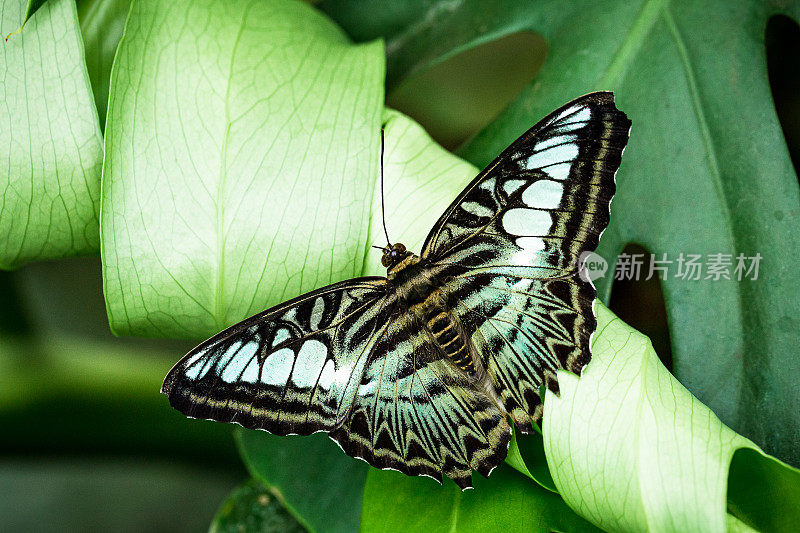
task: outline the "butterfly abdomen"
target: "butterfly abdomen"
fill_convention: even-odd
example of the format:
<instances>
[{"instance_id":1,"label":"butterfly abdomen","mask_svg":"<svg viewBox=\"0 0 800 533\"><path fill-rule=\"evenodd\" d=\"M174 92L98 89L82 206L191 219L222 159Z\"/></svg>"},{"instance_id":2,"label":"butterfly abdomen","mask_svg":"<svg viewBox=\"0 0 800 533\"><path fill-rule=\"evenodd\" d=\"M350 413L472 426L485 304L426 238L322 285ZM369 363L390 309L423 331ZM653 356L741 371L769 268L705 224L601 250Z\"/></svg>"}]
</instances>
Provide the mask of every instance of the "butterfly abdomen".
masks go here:
<instances>
[{"instance_id":1,"label":"butterfly abdomen","mask_svg":"<svg viewBox=\"0 0 800 533\"><path fill-rule=\"evenodd\" d=\"M468 337L464 332L459 320L448 308L446 299L441 289L442 283L426 262L413 255L405 264L401 263L391 274L398 295L405 303L408 312L413 314L417 323L425 325L425 330L444 355L460 369L471 375L476 374Z\"/></svg>"},{"instance_id":2,"label":"butterfly abdomen","mask_svg":"<svg viewBox=\"0 0 800 533\"><path fill-rule=\"evenodd\" d=\"M427 325L428 329L441 349L454 364L464 371L472 374L474 370L473 362L470 350L464 337L461 333L457 318L453 317L447 310L441 310L427 320Z\"/></svg>"}]
</instances>

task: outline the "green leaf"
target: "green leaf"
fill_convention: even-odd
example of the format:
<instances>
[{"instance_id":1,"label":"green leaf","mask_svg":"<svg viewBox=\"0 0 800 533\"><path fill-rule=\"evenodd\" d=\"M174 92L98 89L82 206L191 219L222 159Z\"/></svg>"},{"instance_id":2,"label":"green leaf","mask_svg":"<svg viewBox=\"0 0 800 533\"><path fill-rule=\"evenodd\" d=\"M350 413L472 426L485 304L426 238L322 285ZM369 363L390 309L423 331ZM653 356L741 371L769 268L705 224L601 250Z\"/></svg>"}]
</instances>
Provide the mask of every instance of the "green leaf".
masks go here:
<instances>
[{"instance_id":1,"label":"green leaf","mask_svg":"<svg viewBox=\"0 0 800 533\"><path fill-rule=\"evenodd\" d=\"M236 436L242 456L251 475L274 489L281 497L287 508L299 522L312 531L334 531L349 532L355 530L360 518L362 493L368 468L364 463L346 456L327 435L320 434L300 437L296 436L281 437L253 430L238 430Z\"/></svg>"},{"instance_id":2,"label":"green leaf","mask_svg":"<svg viewBox=\"0 0 800 533\"><path fill-rule=\"evenodd\" d=\"M548 57L535 79L501 115L459 153L480 167L547 113L569 99L594 90L615 90L618 105L633 121L631 139L620 170L611 223L602 239L599 254L613 259L627 243L639 243L653 253L677 261L681 253L728 254L762 255L758 281L685 281L672 276L662 282L668 312L675 373L680 381L730 425L782 459L800 465L800 387L795 386L800 372L797 344L800 310L800 272L794 265L800 238L794 214L800 211L797 183L771 97L765 60L764 33L769 16L782 12L800 19L797 3L746 0L701 2L656 0L607 3L590 1L484 2L477 0L442 4L416 0L394 3L391 10L354 0L330 0L320 5L357 39L386 38L388 79L395 84L465 49L524 29L540 33L548 43ZM611 283L608 277L597 282L602 296L607 302Z\"/></svg>"},{"instance_id":3,"label":"green leaf","mask_svg":"<svg viewBox=\"0 0 800 533\"><path fill-rule=\"evenodd\" d=\"M598 331L592 342L592 360L580 377L559 370L560 398L548 391L545 402L543 435L550 471L560 493L573 509L605 530L724 531L726 526L726 490L731 466L729 507L739 520L763 530L792 530L788 526L800 520L800 472L763 454L753 443L724 426L712 412L689 393L661 364L647 338L623 323L604 307L597 304ZM739 449L750 449L731 467L733 455Z\"/></svg>"},{"instance_id":4,"label":"green leaf","mask_svg":"<svg viewBox=\"0 0 800 533\"><path fill-rule=\"evenodd\" d=\"M105 125L108 101L111 70L118 45L121 39L132 0L77 0L77 11L84 43L86 65L92 87L100 121L101 127Z\"/></svg>"},{"instance_id":5,"label":"green leaf","mask_svg":"<svg viewBox=\"0 0 800 533\"><path fill-rule=\"evenodd\" d=\"M41 7L20 32L13 34L3 45L3 70L0 89L5 111L0 114L0 154L4 175L0 182L3 192L0 201L0 268L11 269L31 261L94 253L99 246L98 225L102 139L84 65L82 44L74 4L71 0L52 0ZM21 0L8 0L0 8L0 32L4 35L20 26L27 4Z\"/></svg>"},{"instance_id":6,"label":"green leaf","mask_svg":"<svg viewBox=\"0 0 800 533\"><path fill-rule=\"evenodd\" d=\"M339 29L305 3L278 0L255 3L203 1L177 4L163 0L134 2L112 71L104 176L102 227L105 293L111 328L118 334L195 338L207 335L297 293L360 273L380 142L383 60L381 43L353 47Z\"/></svg>"},{"instance_id":7,"label":"green leaf","mask_svg":"<svg viewBox=\"0 0 800 533\"><path fill-rule=\"evenodd\" d=\"M213 533L276 532L299 533L306 530L286 510L277 496L266 486L256 480L251 480L236 488L221 505L213 521L209 531Z\"/></svg>"},{"instance_id":8,"label":"green leaf","mask_svg":"<svg viewBox=\"0 0 800 533\"><path fill-rule=\"evenodd\" d=\"M538 532L565 531L599 531L570 510L559 496L534 484L518 473L502 465L487 478L474 476L475 490L462 491L448 479L443 487L431 479L409 477L399 473L370 469L365 487L361 527L362 532L402 531L447 532L467 531L471 532L524 531Z\"/></svg>"}]
</instances>

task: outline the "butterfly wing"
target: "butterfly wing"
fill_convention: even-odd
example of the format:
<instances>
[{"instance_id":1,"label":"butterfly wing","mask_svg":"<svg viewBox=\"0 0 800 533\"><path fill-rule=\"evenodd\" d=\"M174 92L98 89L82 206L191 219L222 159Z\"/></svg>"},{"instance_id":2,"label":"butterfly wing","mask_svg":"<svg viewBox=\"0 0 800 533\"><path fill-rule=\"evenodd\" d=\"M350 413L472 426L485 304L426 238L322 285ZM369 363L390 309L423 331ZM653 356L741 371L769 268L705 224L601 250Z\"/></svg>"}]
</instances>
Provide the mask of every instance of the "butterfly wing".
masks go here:
<instances>
[{"instance_id":1,"label":"butterfly wing","mask_svg":"<svg viewBox=\"0 0 800 533\"><path fill-rule=\"evenodd\" d=\"M360 278L322 288L263 312L225 330L195 348L173 367L162 386L172 406L190 417L211 419L282 435L326 431L351 456L358 457L379 468L393 468L411 475L428 475L440 481L445 474L464 487L471 486L471 469L487 474L504 459L510 437L510 428L499 408L471 381L444 362L411 313L398 312L396 295L386 290L386 278Z\"/></svg>"},{"instance_id":2,"label":"butterfly wing","mask_svg":"<svg viewBox=\"0 0 800 533\"><path fill-rule=\"evenodd\" d=\"M594 250L609 220L609 206L615 190L615 177L628 136L631 121L614 106L612 92L592 93L559 108L522 136L472 181L440 218L426 240L422 255L441 279L445 279L449 303L471 334L482 364L505 407L521 430L528 432L541 420L541 402L538 392L542 382L557 393L556 369L565 368L578 374L590 359L589 340L596 326L592 307L596 292L592 284L579 276L579 261L583 252Z\"/></svg>"},{"instance_id":3,"label":"butterfly wing","mask_svg":"<svg viewBox=\"0 0 800 533\"><path fill-rule=\"evenodd\" d=\"M345 419L353 401L375 338L388 323L389 307L386 303L386 278L372 277L348 280L306 294L258 314L223 331L196 347L174 366L165 379L162 388L173 407L191 417L238 423L250 429L263 429L275 434L307 434L336 427Z\"/></svg>"},{"instance_id":4,"label":"butterfly wing","mask_svg":"<svg viewBox=\"0 0 800 533\"><path fill-rule=\"evenodd\" d=\"M415 316L410 313L400 313L377 340L359 386L358 392L347 420L330 435L349 455L363 459L373 466L398 470L410 475L427 475L441 482L443 474L450 477L463 489L471 487L471 475L473 469L486 476L505 458L512 432L503 412L476 383L445 360Z\"/></svg>"}]
</instances>

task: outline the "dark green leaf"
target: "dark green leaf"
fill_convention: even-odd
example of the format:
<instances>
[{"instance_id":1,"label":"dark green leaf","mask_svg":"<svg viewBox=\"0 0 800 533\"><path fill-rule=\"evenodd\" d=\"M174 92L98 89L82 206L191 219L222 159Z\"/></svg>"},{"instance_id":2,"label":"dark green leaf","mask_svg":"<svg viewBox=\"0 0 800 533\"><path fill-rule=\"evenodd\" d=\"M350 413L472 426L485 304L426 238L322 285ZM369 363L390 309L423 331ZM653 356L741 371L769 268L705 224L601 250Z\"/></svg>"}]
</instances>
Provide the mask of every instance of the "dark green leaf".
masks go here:
<instances>
[{"instance_id":1,"label":"dark green leaf","mask_svg":"<svg viewBox=\"0 0 800 533\"><path fill-rule=\"evenodd\" d=\"M365 489L361 527L361 532L405 531L410 532L500 532L505 531L558 532L599 531L570 510L559 496L540 487L508 467L500 466L487 479L474 475L475 490L462 491L448 479L443 486L428 478L412 478L396 472L370 469Z\"/></svg>"},{"instance_id":2,"label":"dark green leaf","mask_svg":"<svg viewBox=\"0 0 800 533\"><path fill-rule=\"evenodd\" d=\"M150 532L195 533L207 527L217 504L237 481L229 472L154 459L84 458L71 457L63 458L29 456L3 457L0 461L0 513L3 531L73 532Z\"/></svg>"},{"instance_id":3,"label":"dark green leaf","mask_svg":"<svg viewBox=\"0 0 800 533\"><path fill-rule=\"evenodd\" d=\"M395 83L464 49L521 30L537 31L548 41L548 58L534 81L496 121L460 152L480 167L543 116L566 100L594 90L609 89L616 91L618 104L633 120L631 139L620 171L611 222L598 253L612 259L630 242L639 243L651 252L677 262L681 253L725 254L763 257L758 281L684 281L673 276L663 281L677 378L728 423L781 458L800 465L800 388L796 386L800 360L797 356L797 332L800 327L800 272L794 265L800 242L796 213L800 212L797 176L791 164L772 101L765 62L764 33L768 17L777 12L800 16L798 5L784 2L724 1L703 2L647 0L632 2L555 1L528 2L467 0L456 5L421 1L396 2L390 10L352 0L330 0L321 6L357 38L386 37L388 78ZM597 284L606 302L611 288L608 276Z\"/></svg>"},{"instance_id":4,"label":"dark green leaf","mask_svg":"<svg viewBox=\"0 0 800 533\"><path fill-rule=\"evenodd\" d=\"M210 527L210 533L246 533L253 532L298 533L306 531L294 517L285 509L280 500L268 487L256 480L251 480L236 488L221 505Z\"/></svg>"},{"instance_id":5,"label":"dark green leaf","mask_svg":"<svg viewBox=\"0 0 800 533\"><path fill-rule=\"evenodd\" d=\"M257 431L241 430L236 433L242 455L251 474L277 491L292 514L311 531L333 531L350 532L356 528L360 517L362 492L368 467L363 463L347 456L325 435L320 434L302 437L292 436L280 437Z\"/></svg>"},{"instance_id":6,"label":"dark green leaf","mask_svg":"<svg viewBox=\"0 0 800 533\"><path fill-rule=\"evenodd\" d=\"M0 186L0 268L11 269L31 261L94 253L99 246L98 225L102 139L84 64L83 51L74 2L70 0L52 0L39 9L25 26L3 43L0 94L4 103L4 111L0 113L0 160L3 170ZM0 33L5 34L17 28L23 19L26 3L22 0L7 0L0 7Z\"/></svg>"},{"instance_id":7,"label":"dark green leaf","mask_svg":"<svg viewBox=\"0 0 800 533\"><path fill-rule=\"evenodd\" d=\"M800 474L798 470L786 468L782 463L751 448L741 448L734 453L729 472L727 494L728 512L760 531L795 531L800 520Z\"/></svg>"}]
</instances>

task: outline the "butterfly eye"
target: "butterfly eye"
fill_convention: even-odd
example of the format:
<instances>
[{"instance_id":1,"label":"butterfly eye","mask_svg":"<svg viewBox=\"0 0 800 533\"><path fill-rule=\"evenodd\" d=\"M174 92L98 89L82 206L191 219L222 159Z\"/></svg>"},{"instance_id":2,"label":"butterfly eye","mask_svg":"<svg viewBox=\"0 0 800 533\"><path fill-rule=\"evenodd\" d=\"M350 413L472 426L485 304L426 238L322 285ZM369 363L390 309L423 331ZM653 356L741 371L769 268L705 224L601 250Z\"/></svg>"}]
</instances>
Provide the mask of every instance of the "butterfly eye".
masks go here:
<instances>
[{"instance_id":1,"label":"butterfly eye","mask_svg":"<svg viewBox=\"0 0 800 533\"><path fill-rule=\"evenodd\" d=\"M384 267L389 267L390 261L389 256L386 254L382 256L381 262Z\"/></svg>"},{"instance_id":2,"label":"butterfly eye","mask_svg":"<svg viewBox=\"0 0 800 533\"><path fill-rule=\"evenodd\" d=\"M402 253L406 251L406 247L401 243L397 243L393 245L393 250L399 253Z\"/></svg>"}]
</instances>

